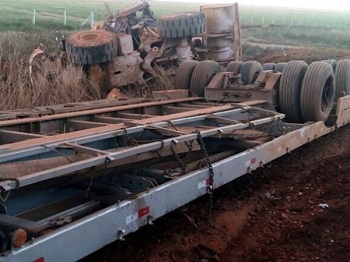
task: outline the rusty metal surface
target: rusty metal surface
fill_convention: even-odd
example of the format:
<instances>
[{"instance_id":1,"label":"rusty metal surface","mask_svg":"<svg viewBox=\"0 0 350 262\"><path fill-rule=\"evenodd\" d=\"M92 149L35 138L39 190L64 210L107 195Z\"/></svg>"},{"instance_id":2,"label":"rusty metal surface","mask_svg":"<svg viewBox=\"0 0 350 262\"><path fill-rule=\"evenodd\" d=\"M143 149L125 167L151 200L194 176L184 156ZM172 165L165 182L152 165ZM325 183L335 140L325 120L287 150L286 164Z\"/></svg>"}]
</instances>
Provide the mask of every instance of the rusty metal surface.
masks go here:
<instances>
[{"instance_id":1,"label":"rusty metal surface","mask_svg":"<svg viewBox=\"0 0 350 262\"><path fill-rule=\"evenodd\" d=\"M207 88L208 89L227 89L232 88L230 89L236 88L240 88L243 84L240 80L240 75L232 72L220 72L216 74L215 75L208 85Z\"/></svg>"},{"instance_id":2,"label":"rusty metal surface","mask_svg":"<svg viewBox=\"0 0 350 262\"><path fill-rule=\"evenodd\" d=\"M207 32L204 34L203 39L204 45L208 51L204 53L206 59L213 59L226 64L230 61L234 60L238 61L242 60L241 28L240 24L238 4L236 3L229 4L224 4L220 5L216 4L207 4L200 7L201 11L205 13L206 19Z\"/></svg>"},{"instance_id":3,"label":"rusty metal surface","mask_svg":"<svg viewBox=\"0 0 350 262\"><path fill-rule=\"evenodd\" d=\"M203 137L216 137L219 133L232 132L234 130L246 128L251 124L259 125L280 120L284 116L275 112L271 112L267 114L266 110L227 104L227 105L196 109L191 110L173 114L142 119L133 121L138 126L126 129L124 124L114 124L104 127L93 127L86 130L36 139L4 145L1 162L4 163L18 159L37 156L44 157L45 152L50 155L56 154L68 156L66 151L61 153L57 150L64 149L74 150L70 154L75 152L90 156L85 159L70 158L69 163L58 166L53 165L47 169L47 165L42 165L39 171L21 176L19 184L10 180L2 183L2 188L5 189L5 184L17 187L29 185L65 175L70 174L92 167L102 167L106 165L106 161L110 163L121 161L132 156L143 154L171 146L172 150L173 144L185 143L194 140L196 136L195 130L201 130ZM83 145L85 140L101 144L107 143L106 139L113 138L114 136L116 140L125 139L130 140L132 147L119 146L120 150L112 151L100 150ZM167 132L166 136L160 140L146 140L140 144L133 138L129 136L133 133L138 134L143 134L153 128L149 124L155 124L158 126L154 130L163 135ZM234 117L239 120L244 119L251 120L247 122L222 123L218 126L214 121L209 125L207 115L216 114L223 116ZM193 130L189 133L179 131L182 124ZM176 127L177 122L180 128ZM174 119L174 123L169 121ZM69 141L74 140L74 144ZM66 136L70 136L68 140ZM8 167L5 163L4 167ZM114 146L114 143L109 145Z\"/></svg>"},{"instance_id":4,"label":"rusty metal surface","mask_svg":"<svg viewBox=\"0 0 350 262\"><path fill-rule=\"evenodd\" d=\"M273 105L277 104L276 92L273 90L269 91L265 90L253 89L218 89L220 88L212 89L206 88L205 96L207 100L211 101L232 102L238 102L236 103L246 102L252 100L263 100Z\"/></svg>"},{"instance_id":5,"label":"rusty metal surface","mask_svg":"<svg viewBox=\"0 0 350 262\"><path fill-rule=\"evenodd\" d=\"M58 119L67 118L78 117L86 115L101 114L117 111L129 110L137 108L148 107L163 105L175 103L179 102L194 101L203 101L203 98L191 97L193 98L186 98L178 99L163 101L153 101L149 102L149 100L145 99L137 99L130 101L125 101L122 106L111 104L113 105L109 107L105 106L100 106L96 109L92 109L88 105L84 110L52 115L43 115L45 116L38 115L33 116L35 117L30 116L26 118L8 120L0 121L0 127L5 127L5 126L21 124L26 123L30 123Z\"/></svg>"},{"instance_id":6,"label":"rusty metal surface","mask_svg":"<svg viewBox=\"0 0 350 262\"><path fill-rule=\"evenodd\" d=\"M176 113L168 115L161 116L157 116L150 118L139 120L132 120L127 124L123 123L119 124L111 124L106 126L100 127L91 128L74 132L49 136L42 138L36 138L24 141L17 142L0 146L0 151L7 152L13 150L28 148L43 145L49 143L55 143L67 141L72 140L79 138L86 137L94 135L99 135L114 132L117 130L120 130L127 127L131 125L143 125L155 123L155 122L168 121L180 118L184 118L198 115L199 114L209 114L222 111L236 108L236 106L227 104L229 105L226 105L211 107L204 109L196 109L186 112Z\"/></svg>"},{"instance_id":7,"label":"rusty metal surface","mask_svg":"<svg viewBox=\"0 0 350 262\"><path fill-rule=\"evenodd\" d=\"M143 76L144 72L141 68L141 64L143 60L140 58L140 53L136 52L130 52L120 56L118 56L113 60L109 63L108 70L109 79L112 87L121 87L126 85L131 84L143 83Z\"/></svg>"},{"instance_id":8,"label":"rusty metal surface","mask_svg":"<svg viewBox=\"0 0 350 262\"><path fill-rule=\"evenodd\" d=\"M126 17L139 11L141 11L147 8L149 8L149 3L145 1L145 2L136 3L134 4L130 7L125 8L119 11L118 16L119 17Z\"/></svg>"},{"instance_id":9,"label":"rusty metal surface","mask_svg":"<svg viewBox=\"0 0 350 262\"><path fill-rule=\"evenodd\" d=\"M117 51L119 56L122 56L130 54L134 52L133 45L132 36L128 34L121 33L117 33Z\"/></svg>"},{"instance_id":10,"label":"rusty metal surface","mask_svg":"<svg viewBox=\"0 0 350 262\"><path fill-rule=\"evenodd\" d=\"M175 90L157 91L153 91L152 93L154 98L157 99L164 100L181 99L191 97L196 97L195 93L194 95L190 90L183 90L177 89L179 90Z\"/></svg>"},{"instance_id":11,"label":"rusty metal surface","mask_svg":"<svg viewBox=\"0 0 350 262\"><path fill-rule=\"evenodd\" d=\"M12 179L20 178L29 174L35 173L46 170L52 168L63 166L71 163L85 160L92 156L85 151L81 152L81 150L77 149L77 145L73 145L72 149L77 150L77 154L73 155L58 157L53 157L44 161L38 160L23 161L15 163L6 163L0 165L0 174L2 174L2 178L5 179L11 178ZM173 154L169 146L161 149L156 152L148 152L141 154L139 154L132 158L121 159L117 161L113 161L109 163L108 168L124 167L135 164L139 164L145 161L170 156ZM176 152L180 154L188 152L188 146L183 143L181 143L176 146ZM170 136L179 135L179 133L171 133L171 130L163 130L154 128L153 131L165 135ZM199 145L195 141L192 145L192 151L195 152L199 150ZM81 174L89 175L89 170L83 171L82 169ZM119 150L117 149L105 151L108 152L116 152ZM187 129L188 133L194 129ZM83 176L78 179L83 179L86 177Z\"/></svg>"},{"instance_id":12,"label":"rusty metal surface","mask_svg":"<svg viewBox=\"0 0 350 262\"><path fill-rule=\"evenodd\" d=\"M276 73L272 71L261 71L255 81L252 85L245 85L243 86L240 80L240 75L232 73L225 72L216 74L212 80L209 84L205 89L205 98L210 101L233 102L248 102L254 100L264 100L268 103L272 104L274 107L278 107L277 90L278 90L281 73Z\"/></svg>"},{"instance_id":13,"label":"rusty metal surface","mask_svg":"<svg viewBox=\"0 0 350 262\"><path fill-rule=\"evenodd\" d=\"M271 74L266 82L265 87L266 90L273 90L274 88L276 91L279 85L280 78L282 74L280 73L274 73L272 74Z\"/></svg>"},{"instance_id":14,"label":"rusty metal surface","mask_svg":"<svg viewBox=\"0 0 350 262\"><path fill-rule=\"evenodd\" d=\"M62 166L71 163L75 161L80 161L88 158L88 156L83 154L79 154L74 156L57 157L53 158L44 160L46 161L38 160L24 161L16 163L9 163L0 165L0 174L3 179L12 178L18 178L25 175L38 172L51 168Z\"/></svg>"},{"instance_id":15,"label":"rusty metal surface","mask_svg":"<svg viewBox=\"0 0 350 262\"><path fill-rule=\"evenodd\" d=\"M150 99L140 98L124 98L120 99L107 99L90 101L84 102L55 105L20 109L8 111L0 111L0 120L4 120L21 119L29 117L41 117L47 115L51 115L67 113L76 112L95 109L112 107L133 104L148 102L152 102Z\"/></svg>"}]
</instances>

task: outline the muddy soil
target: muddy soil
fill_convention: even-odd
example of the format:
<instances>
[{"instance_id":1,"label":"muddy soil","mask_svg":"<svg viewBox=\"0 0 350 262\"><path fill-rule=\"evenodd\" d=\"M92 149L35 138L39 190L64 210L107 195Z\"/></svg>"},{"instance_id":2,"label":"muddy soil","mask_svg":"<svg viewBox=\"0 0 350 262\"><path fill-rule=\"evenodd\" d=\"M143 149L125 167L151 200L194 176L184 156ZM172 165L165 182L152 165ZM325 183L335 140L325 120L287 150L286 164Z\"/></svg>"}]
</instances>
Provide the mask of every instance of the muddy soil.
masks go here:
<instances>
[{"instance_id":1,"label":"muddy soil","mask_svg":"<svg viewBox=\"0 0 350 262\"><path fill-rule=\"evenodd\" d=\"M133 234L128 236L124 242L116 242L87 257L82 261L131 261L163 262L172 261L178 262L197 261L235 261L239 262L252 261L281 262L288 261L350 261L350 126L346 126L327 136L308 144L273 162L271 166L255 171L215 191L213 197L213 209L210 208L208 195L191 203L183 210L177 210L162 218L155 221L155 225L145 227ZM281 56L270 52L261 59L266 62L283 61ZM298 59L309 52L308 49L294 50L287 50Z\"/></svg>"},{"instance_id":2,"label":"muddy soil","mask_svg":"<svg viewBox=\"0 0 350 262\"><path fill-rule=\"evenodd\" d=\"M303 60L309 64L315 61L325 60L332 59L338 60L343 59L350 59L350 51L345 49L319 48L308 48L288 46L278 45L269 45L257 43L248 43L249 46L253 47L251 51L243 57L243 61L256 60L262 63L272 63L287 62L293 60Z\"/></svg>"}]
</instances>

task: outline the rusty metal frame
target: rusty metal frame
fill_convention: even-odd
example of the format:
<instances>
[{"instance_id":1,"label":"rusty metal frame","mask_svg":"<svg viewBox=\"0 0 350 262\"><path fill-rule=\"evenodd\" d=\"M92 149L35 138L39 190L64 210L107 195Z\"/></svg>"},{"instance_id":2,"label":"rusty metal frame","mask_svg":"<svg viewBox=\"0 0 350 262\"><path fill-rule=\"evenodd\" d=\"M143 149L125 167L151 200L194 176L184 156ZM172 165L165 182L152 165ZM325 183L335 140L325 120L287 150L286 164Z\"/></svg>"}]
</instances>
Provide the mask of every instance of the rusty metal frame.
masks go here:
<instances>
[{"instance_id":1,"label":"rusty metal frame","mask_svg":"<svg viewBox=\"0 0 350 262\"><path fill-rule=\"evenodd\" d=\"M278 107L277 91L279 84L281 73L270 70L261 71L253 84L243 86L240 80L240 75L232 72L223 72L216 74L207 87L205 87L205 96L206 100L210 101L231 102L238 102L236 103L258 100L263 100L271 104L275 107Z\"/></svg>"},{"instance_id":2,"label":"rusty metal frame","mask_svg":"<svg viewBox=\"0 0 350 262\"><path fill-rule=\"evenodd\" d=\"M107 139L120 137L126 134L131 134L143 132L151 127L164 127L176 125L194 125L194 123L207 120L208 115L198 115L190 117L175 119L169 124L170 119L165 115L166 122L156 122L151 125L144 125L128 128L119 127L119 130L114 128L105 133L94 135L90 133L96 133L96 128L90 129L88 135L70 137L74 142L74 146L80 150L89 151L92 156L86 159L57 167L34 173L21 177L16 177L16 180L5 180L11 178L6 174L2 174L4 181L0 182L0 192L4 192L36 183L96 166L102 165L138 154L161 149L174 143L182 143L197 139L197 133L183 134L170 138L120 150L116 152L109 152L83 146L89 143L102 143ZM210 110L210 117L226 117L230 119L239 120L252 110L256 113L261 114L260 118L245 123L236 121L225 126L211 127L213 128L201 132L203 137L216 136L224 132L232 132L236 130L273 122L284 118L284 115L276 112L270 112L267 114L266 110L248 107L233 109L235 106L227 105ZM45 138L38 138L46 143L37 144L37 146L14 148L10 149L11 143L5 152L0 152L0 163L4 163L25 160L28 158L33 159L37 156L41 159L45 159L45 154L52 156L52 152L57 152L59 147L67 144L68 140L61 140L59 134L56 140ZM197 114L206 110L200 108L200 111L194 110ZM142 123L148 123L142 119ZM188 116L190 112L186 112ZM224 111L221 110L228 109Z\"/></svg>"}]
</instances>

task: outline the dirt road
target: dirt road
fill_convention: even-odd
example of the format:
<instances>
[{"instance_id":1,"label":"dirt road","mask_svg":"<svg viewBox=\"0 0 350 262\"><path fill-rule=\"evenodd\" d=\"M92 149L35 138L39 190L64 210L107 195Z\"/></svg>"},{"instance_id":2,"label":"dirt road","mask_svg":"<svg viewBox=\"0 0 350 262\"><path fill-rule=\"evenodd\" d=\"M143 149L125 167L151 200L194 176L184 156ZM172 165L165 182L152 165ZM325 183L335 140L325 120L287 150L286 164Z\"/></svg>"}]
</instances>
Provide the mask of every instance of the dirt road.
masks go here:
<instances>
[{"instance_id":1,"label":"dirt road","mask_svg":"<svg viewBox=\"0 0 350 262\"><path fill-rule=\"evenodd\" d=\"M278 45L271 45L251 43L246 44L250 47L246 47L246 49L250 49L246 54L243 59L245 61L253 60L257 60L262 63L274 63L285 62L293 60L303 60L309 64L315 61L325 60L332 59L338 60L343 59L350 59L350 51L345 49L319 48L307 48L297 47Z\"/></svg>"}]
</instances>

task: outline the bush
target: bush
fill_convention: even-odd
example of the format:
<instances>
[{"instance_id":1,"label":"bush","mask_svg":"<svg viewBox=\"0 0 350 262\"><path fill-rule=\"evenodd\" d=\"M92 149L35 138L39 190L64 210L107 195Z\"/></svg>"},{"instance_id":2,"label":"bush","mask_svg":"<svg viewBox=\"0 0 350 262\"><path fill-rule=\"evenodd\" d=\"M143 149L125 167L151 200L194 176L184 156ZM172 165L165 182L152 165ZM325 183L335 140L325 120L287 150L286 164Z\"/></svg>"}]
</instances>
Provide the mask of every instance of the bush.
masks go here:
<instances>
[{"instance_id":1,"label":"bush","mask_svg":"<svg viewBox=\"0 0 350 262\"><path fill-rule=\"evenodd\" d=\"M41 42L40 39L45 39L44 45L50 48L58 48L54 40L54 34L50 33L43 35L23 33L5 33L0 35L0 91L1 95L0 104L0 110L8 110L18 108L41 106L91 100L100 98L100 91L98 85L88 80L83 72L82 68L69 65L63 70L56 69L54 70L46 70L40 74L31 82L29 74L29 57L34 48Z\"/></svg>"}]
</instances>

